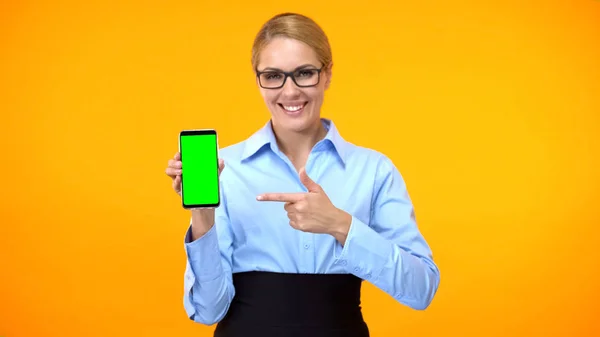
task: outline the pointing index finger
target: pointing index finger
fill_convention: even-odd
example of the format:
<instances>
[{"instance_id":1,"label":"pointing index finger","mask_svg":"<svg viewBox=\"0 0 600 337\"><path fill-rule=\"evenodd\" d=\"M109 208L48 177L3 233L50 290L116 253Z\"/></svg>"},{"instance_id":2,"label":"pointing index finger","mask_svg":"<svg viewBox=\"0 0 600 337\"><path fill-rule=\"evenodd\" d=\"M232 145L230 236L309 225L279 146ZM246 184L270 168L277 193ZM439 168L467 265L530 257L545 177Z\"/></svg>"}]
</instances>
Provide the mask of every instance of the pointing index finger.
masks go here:
<instances>
[{"instance_id":1,"label":"pointing index finger","mask_svg":"<svg viewBox=\"0 0 600 337\"><path fill-rule=\"evenodd\" d=\"M260 201L265 201L286 202L295 202L300 201L305 193L266 193L258 196L257 195L257 200Z\"/></svg>"}]
</instances>

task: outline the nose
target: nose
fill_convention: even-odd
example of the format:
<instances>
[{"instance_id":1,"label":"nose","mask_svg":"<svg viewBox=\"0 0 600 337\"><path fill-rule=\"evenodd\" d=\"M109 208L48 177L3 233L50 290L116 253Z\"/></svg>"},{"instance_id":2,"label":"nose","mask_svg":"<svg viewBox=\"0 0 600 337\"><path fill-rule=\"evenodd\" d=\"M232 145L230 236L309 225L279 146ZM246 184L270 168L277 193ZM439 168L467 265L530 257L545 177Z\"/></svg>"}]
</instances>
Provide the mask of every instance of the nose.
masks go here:
<instances>
[{"instance_id":1,"label":"nose","mask_svg":"<svg viewBox=\"0 0 600 337\"><path fill-rule=\"evenodd\" d=\"M298 95L300 91L300 89L295 83L291 77L288 77L285 82L283 87L281 88L282 92L283 97L293 97Z\"/></svg>"}]
</instances>

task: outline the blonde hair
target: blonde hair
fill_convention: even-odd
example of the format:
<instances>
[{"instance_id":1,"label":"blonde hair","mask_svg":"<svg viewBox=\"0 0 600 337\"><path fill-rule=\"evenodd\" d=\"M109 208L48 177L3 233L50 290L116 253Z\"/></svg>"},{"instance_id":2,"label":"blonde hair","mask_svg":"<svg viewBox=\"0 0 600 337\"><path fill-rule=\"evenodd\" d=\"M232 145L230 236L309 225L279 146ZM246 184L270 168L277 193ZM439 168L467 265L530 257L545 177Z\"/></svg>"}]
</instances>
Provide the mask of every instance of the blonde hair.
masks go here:
<instances>
[{"instance_id":1,"label":"blonde hair","mask_svg":"<svg viewBox=\"0 0 600 337\"><path fill-rule=\"evenodd\" d=\"M271 40L277 37L284 37L294 39L305 43L315 51L320 62L326 69L332 62L332 54L330 45L327 37L325 33L319 25L315 21L308 17L297 13L282 13L273 17L263 24L256 36L253 44L251 61L254 71L258 66L261 51Z\"/></svg>"}]
</instances>

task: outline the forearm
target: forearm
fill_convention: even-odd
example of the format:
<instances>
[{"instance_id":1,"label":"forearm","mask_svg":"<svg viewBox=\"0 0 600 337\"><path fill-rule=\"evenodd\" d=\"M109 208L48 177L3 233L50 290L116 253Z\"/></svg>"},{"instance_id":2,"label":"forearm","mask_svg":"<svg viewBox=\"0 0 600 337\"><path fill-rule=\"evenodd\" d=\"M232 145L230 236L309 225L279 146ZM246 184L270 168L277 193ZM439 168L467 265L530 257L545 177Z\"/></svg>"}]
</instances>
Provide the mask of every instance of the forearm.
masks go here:
<instances>
[{"instance_id":1,"label":"forearm","mask_svg":"<svg viewBox=\"0 0 600 337\"><path fill-rule=\"evenodd\" d=\"M390 250L388 257L389 263L385 264L379 273L378 278L372 281L376 285L392 296L398 301L414 309L423 310L427 308L433 299L439 283L439 275L436 267L430 263L427 259L413 255L400 247L386 240Z\"/></svg>"},{"instance_id":2,"label":"forearm","mask_svg":"<svg viewBox=\"0 0 600 337\"><path fill-rule=\"evenodd\" d=\"M352 216L348 213L342 210L338 209L338 215L336 216L336 220L332 225L329 234L333 236L339 243L342 247L344 246L349 232L352 221Z\"/></svg>"},{"instance_id":3,"label":"forearm","mask_svg":"<svg viewBox=\"0 0 600 337\"><path fill-rule=\"evenodd\" d=\"M195 209L191 211L191 234L189 242L195 241L199 238L203 237L213 226L215 221L215 213L213 209Z\"/></svg>"},{"instance_id":4,"label":"forearm","mask_svg":"<svg viewBox=\"0 0 600 337\"><path fill-rule=\"evenodd\" d=\"M197 239L192 241L193 227L190 226L186 238L185 246L187 255L187 262L185 274L185 285L184 304L189 317L196 322L208 325L216 323L225 316L234 294L231 271L223 266L219 249L216 230L212 227Z\"/></svg>"},{"instance_id":5,"label":"forearm","mask_svg":"<svg viewBox=\"0 0 600 337\"><path fill-rule=\"evenodd\" d=\"M191 272L186 272L186 283L190 282L186 289L184 300L184 305L189 318L194 321L206 325L211 325L217 323L226 315L233 296L233 288L231 278L231 272L225 272L213 279L200 280Z\"/></svg>"},{"instance_id":6,"label":"forearm","mask_svg":"<svg viewBox=\"0 0 600 337\"><path fill-rule=\"evenodd\" d=\"M419 256L409 253L409 251L390 240L385 238L353 216L351 226L344 244L338 253L338 263L345 264L349 272L372 283L393 297L398 301L414 309L423 310L430 304L439 284L439 271L429 256Z\"/></svg>"}]
</instances>

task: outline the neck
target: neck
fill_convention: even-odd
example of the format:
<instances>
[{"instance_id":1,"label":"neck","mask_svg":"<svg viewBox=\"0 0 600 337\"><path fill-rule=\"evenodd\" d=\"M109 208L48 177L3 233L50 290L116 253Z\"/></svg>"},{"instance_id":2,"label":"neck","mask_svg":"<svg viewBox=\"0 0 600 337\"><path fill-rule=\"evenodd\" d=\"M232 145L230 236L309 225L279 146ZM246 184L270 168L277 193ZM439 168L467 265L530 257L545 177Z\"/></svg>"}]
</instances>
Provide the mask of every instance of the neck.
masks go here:
<instances>
[{"instance_id":1,"label":"neck","mask_svg":"<svg viewBox=\"0 0 600 337\"><path fill-rule=\"evenodd\" d=\"M324 138L327 132L320 119L318 120L319 121L309 128L300 132L278 130L277 126L273 125L273 131L276 137L279 148L292 162L297 169L305 165L307 158L315 144L319 141Z\"/></svg>"}]
</instances>

